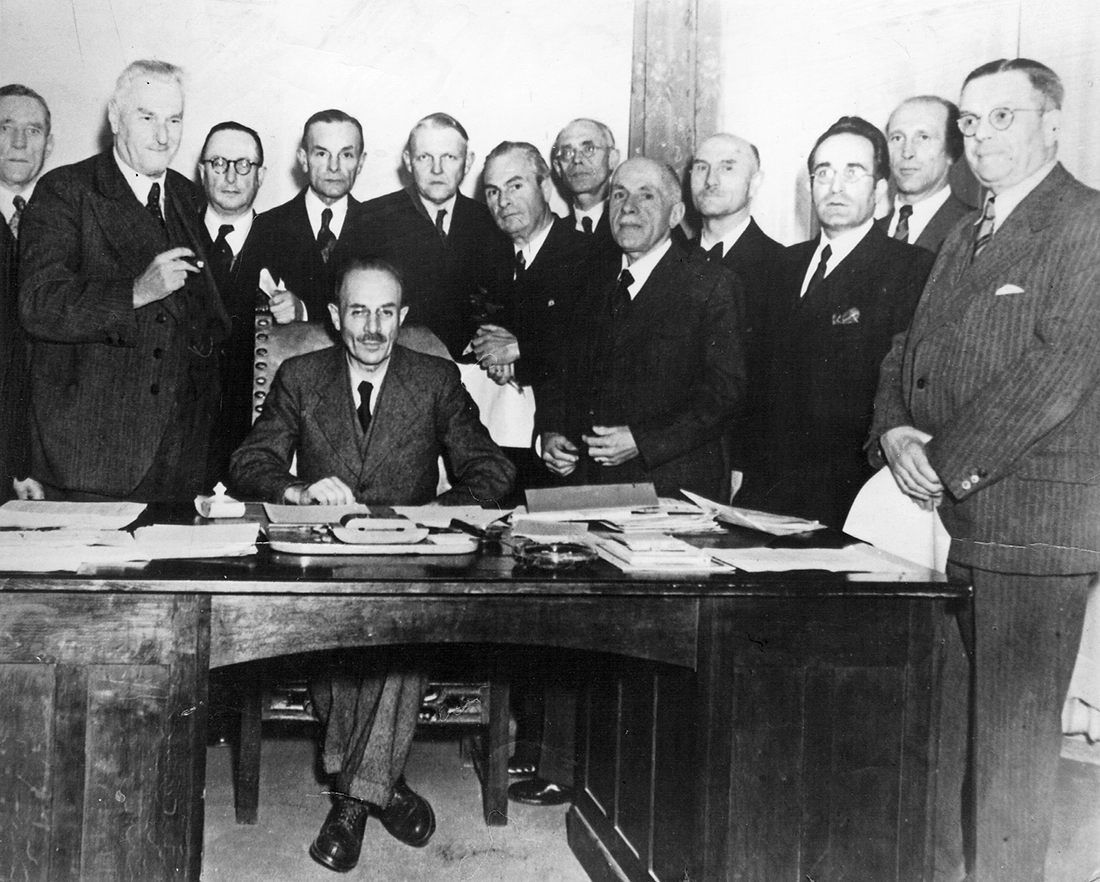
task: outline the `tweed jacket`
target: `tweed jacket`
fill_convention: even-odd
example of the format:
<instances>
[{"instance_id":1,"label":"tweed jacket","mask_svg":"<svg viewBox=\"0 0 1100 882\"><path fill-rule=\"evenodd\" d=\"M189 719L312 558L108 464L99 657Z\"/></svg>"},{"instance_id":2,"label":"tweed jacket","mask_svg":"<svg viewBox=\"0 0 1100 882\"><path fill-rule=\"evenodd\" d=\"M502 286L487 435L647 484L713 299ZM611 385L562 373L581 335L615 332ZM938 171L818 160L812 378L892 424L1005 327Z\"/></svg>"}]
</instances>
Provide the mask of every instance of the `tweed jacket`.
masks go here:
<instances>
[{"instance_id":1,"label":"tweed jacket","mask_svg":"<svg viewBox=\"0 0 1100 882\"><path fill-rule=\"evenodd\" d=\"M374 417L366 435L359 426L350 385L346 350L340 345L289 359L281 365L263 409L247 439L231 458L231 485L243 498L282 502L286 488L295 483L310 483L335 475L354 491L357 501L368 504L422 504L433 501L467 504L489 503L505 497L511 488L515 470L480 423L476 406L462 386L457 367L446 360L395 346L377 400ZM453 488L437 498L438 460L442 454ZM290 475L290 464L297 453L297 476Z\"/></svg>"},{"instance_id":2,"label":"tweed jacket","mask_svg":"<svg viewBox=\"0 0 1100 882\"><path fill-rule=\"evenodd\" d=\"M167 170L164 191L168 235L134 196L110 150L78 163L53 170L40 179L20 224L20 316L32 342L31 377L32 476L59 488L124 498L148 472L166 429L184 398L202 411L211 411L218 401L218 361L230 323L207 264L168 298L134 309L133 284L158 253L184 245L206 262L198 216L202 200L200 189L176 172Z\"/></svg>"}]
</instances>

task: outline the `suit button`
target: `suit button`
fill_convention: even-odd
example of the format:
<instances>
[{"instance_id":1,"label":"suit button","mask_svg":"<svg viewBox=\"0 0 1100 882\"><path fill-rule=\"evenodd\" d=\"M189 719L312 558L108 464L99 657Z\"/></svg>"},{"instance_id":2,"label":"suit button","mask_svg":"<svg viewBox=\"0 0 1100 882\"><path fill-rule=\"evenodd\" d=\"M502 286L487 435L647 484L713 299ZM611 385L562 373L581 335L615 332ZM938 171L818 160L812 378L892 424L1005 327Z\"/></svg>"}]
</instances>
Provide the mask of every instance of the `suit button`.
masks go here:
<instances>
[{"instance_id":1,"label":"suit button","mask_svg":"<svg viewBox=\"0 0 1100 882\"><path fill-rule=\"evenodd\" d=\"M922 390L926 387L927 383L926 379L922 377L917 380L916 385L917 389Z\"/></svg>"},{"instance_id":2,"label":"suit button","mask_svg":"<svg viewBox=\"0 0 1100 882\"><path fill-rule=\"evenodd\" d=\"M167 321L167 317L165 313L159 312L155 318L156 322L162 324Z\"/></svg>"},{"instance_id":3,"label":"suit button","mask_svg":"<svg viewBox=\"0 0 1100 882\"><path fill-rule=\"evenodd\" d=\"M163 357L163 349L158 347L153 350L153 356L155 359L159 359Z\"/></svg>"},{"instance_id":4,"label":"suit button","mask_svg":"<svg viewBox=\"0 0 1100 882\"><path fill-rule=\"evenodd\" d=\"M980 482L980 477L978 474L974 474L970 476L970 480L972 484L976 484Z\"/></svg>"},{"instance_id":5,"label":"suit button","mask_svg":"<svg viewBox=\"0 0 1100 882\"><path fill-rule=\"evenodd\" d=\"M968 480L964 480L960 483L963 490L967 490L971 489L971 482Z\"/></svg>"},{"instance_id":6,"label":"suit button","mask_svg":"<svg viewBox=\"0 0 1100 882\"><path fill-rule=\"evenodd\" d=\"M150 392L154 395L159 393L159 383L153 383L150 387Z\"/></svg>"}]
</instances>

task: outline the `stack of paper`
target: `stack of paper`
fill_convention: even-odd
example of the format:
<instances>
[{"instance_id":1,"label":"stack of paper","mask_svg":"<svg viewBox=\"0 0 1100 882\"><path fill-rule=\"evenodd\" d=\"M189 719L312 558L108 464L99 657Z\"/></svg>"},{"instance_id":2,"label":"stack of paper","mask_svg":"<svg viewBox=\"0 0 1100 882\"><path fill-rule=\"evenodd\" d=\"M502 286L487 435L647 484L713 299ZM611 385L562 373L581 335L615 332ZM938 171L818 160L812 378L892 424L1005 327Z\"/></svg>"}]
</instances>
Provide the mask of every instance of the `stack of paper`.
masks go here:
<instances>
[{"instance_id":1,"label":"stack of paper","mask_svg":"<svg viewBox=\"0 0 1100 882\"><path fill-rule=\"evenodd\" d=\"M869 545L859 544L839 549L806 548L797 549L742 548L738 549L709 549L710 553L718 559L741 570L752 572L773 572L797 570L820 570L845 573L914 573L921 569L908 562L877 551Z\"/></svg>"},{"instance_id":2,"label":"stack of paper","mask_svg":"<svg viewBox=\"0 0 1100 882\"><path fill-rule=\"evenodd\" d=\"M600 537L595 540L597 551L601 557L626 572L708 572L725 568L714 561L709 550L700 549L686 542L658 533L637 533Z\"/></svg>"},{"instance_id":3,"label":"stack of paper","mask_svg":"<svg viewBox=\"0 0 1100 882\"><path fill-rule=\"evenodd\" d=\"M72 528L103 530L118 530L132 523L147 507L141 503L115 502L104 503L13 500L0 505L0 527L11 527L25 529Z\"/></svg>"},{"instance_id":4,"label":"stack of paper","mask_svg":"<svg viewBox=\"0 0 1100 882\"><path fill-rule=\"evenodd\" d=\"M134 535L136 550L147 559L205 558L245 556L256 552L256 543L259 527L257 523L237 523L193 525L155 525L139 528Z\"/></svg>"},{"instance_id":5,"label":"stack of paper","mask_svg":"<svg viewBox=\"0 0 1100 882\"><path fill-rule=\"evenodd\" d=\"M792 535L809 531L823 529L824 525L817 521L812 521L785 515L779 515L717 503L686 490L680 490L683 494L702 508L714 513L719 520L733 525L746 527L778 536Z\"/></svg>"}]
</instances>

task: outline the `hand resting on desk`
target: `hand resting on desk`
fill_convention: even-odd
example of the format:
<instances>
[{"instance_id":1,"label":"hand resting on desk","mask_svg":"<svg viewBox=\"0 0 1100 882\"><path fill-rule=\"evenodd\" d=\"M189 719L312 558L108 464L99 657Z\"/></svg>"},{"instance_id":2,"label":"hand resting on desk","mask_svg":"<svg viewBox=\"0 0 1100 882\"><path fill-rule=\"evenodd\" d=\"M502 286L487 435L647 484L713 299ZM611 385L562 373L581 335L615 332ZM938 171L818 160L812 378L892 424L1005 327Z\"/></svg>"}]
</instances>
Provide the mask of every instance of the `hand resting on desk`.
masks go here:
<instances>
[{"instance_id":1,"label":"hand resting on desk","mask_svg":"<svg viewBox=\"0 0 1100 882\"><path fill-rule=\"evenodd\" d=\"M285 500L292 505L353 505L356 501L354 493L339 477L331 476L322 479L311 485L295 484L287 487L284 493Z\"/></svg>"}]
</instances>

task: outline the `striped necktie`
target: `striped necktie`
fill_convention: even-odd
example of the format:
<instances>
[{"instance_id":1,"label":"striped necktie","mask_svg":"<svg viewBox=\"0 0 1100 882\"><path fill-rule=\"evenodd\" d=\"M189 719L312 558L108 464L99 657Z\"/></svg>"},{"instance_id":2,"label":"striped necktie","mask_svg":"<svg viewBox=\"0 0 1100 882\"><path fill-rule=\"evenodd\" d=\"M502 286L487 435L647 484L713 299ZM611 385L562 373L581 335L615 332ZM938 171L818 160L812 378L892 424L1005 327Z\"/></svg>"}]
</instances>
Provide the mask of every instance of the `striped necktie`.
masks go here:
<instances>
[{"instance_id":1,"label":"striped necktie","mask_svg":"<svg viewBox=\"0 0 1100 882\"><path fill-rule=\"evenodd\" d=\"M982 217L979 223L973 249L972 261L976 259L993 238L995 217L995 196L991 194L987 197Z\"/></svg>"}]
</instances>

